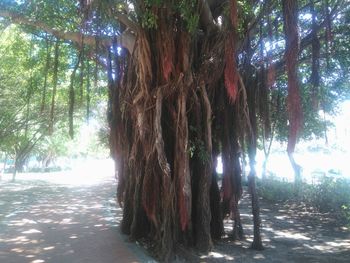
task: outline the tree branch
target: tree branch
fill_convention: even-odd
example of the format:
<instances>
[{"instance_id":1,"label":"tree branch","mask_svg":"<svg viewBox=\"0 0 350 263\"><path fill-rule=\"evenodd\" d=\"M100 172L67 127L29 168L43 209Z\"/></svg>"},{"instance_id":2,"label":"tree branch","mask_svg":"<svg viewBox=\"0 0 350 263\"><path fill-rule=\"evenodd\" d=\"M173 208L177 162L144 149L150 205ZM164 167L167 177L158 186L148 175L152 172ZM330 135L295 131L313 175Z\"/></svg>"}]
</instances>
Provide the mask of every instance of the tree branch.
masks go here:
<instances>
[{"instance_id":1,"label":"tree branch","mask_svg":"<svg viewBox=\"0 0 350 263\"><path fill-rule=\"evenodd\" d=\"M135 32L139 31L138 30L138 25L128 18L128 16L119 12L116 12L115 15L115 19L119 21L121 23L127 27L131 30Z\"/></svg>"},{"instance_id":2,"label":"tree branch","mask_svg":"<svg viewBox=\"0 0 350 263\"><path fill-rule=\"evenodd\" d=\"M299 54L306 48L312 44L313 36L313 32L309 32L305 37L301 39L300 43L300 47ZM330 15L331 18L334 18L338 13L337 11L341 10L344 3L342 0L339 0L335 5L333 9L331 10ZM285 70L285 57L281 55L282 59L280 61L276 61L272 66L282 72ZM316 26L315 30L316 34L323 28L324 28L327 22L325 18L321 23Z\"/></svg>"},{"instance_id":3,"label":"tree branch","mask_svg":"<svg viewBox=\"0 0 350 263\"><path fill-rule=\"evenodd\" d=\"M215 25L211 10L207 0L199 0L200 16L200 22L202 27L204 31L208 32L212 30L211 29L215 27Z\"/></svg>"},{"instance_id":4,"label":"tree branch","mask_svg":"<svg viewBox=\"0 0 350 263\"><path fill-rule=\"evenodd\" d=\"M221 14L225 4L227 3L227 0L206 0L210 8L212 14L215 20L220 14Z\"/></svg>"},{"instance_id":5,"label":"tree branch","mask_svg":"<svg viewBox=\"0 0 350 263\"><path fill-rule=\"evenodd\" d=\"M9 18L13 23L31 26L37 29L42 30L53 35L58 38L65 40L72 41L79 46L86 45L93 47L97 46L96 45L96 37L89 35L84 35L79 32L65 32L52 28L46 24L39 21L33 21L23 16L23 15L4 10L0 10L0 17ZM131 53L133 52L135 41L135 36L131 31L127 30L122 33L122 34L117 36L116 40L117 44L127 49ZM112 45L113 39L112 37L99 37L98 42L104 46L107 47Z\"/></svg>"}]
</instances>

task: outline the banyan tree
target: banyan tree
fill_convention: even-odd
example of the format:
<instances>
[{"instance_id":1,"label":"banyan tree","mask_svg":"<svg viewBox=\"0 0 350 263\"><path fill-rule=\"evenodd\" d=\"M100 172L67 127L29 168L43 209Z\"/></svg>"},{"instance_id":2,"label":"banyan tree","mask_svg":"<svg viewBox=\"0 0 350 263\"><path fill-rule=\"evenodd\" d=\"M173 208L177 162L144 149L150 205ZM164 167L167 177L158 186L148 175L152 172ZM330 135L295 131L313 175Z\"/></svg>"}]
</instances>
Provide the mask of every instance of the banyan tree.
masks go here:
<instances>
[{"instance_id":1,"label":"banyan tree","mask_svg":"<svg viewBox=\"0 0 350 263\"><path fill-rule=\"evenodd\" d=\"M115 163L116 176L118 181L117 198L123 209L121 231L133 240L147 238L159 259L171 260L180 247L194 247L201 251L210 251L214 241L224 236L223 217L229 213L233 219L232 233L227 233L235 239L244 237L238 205L242 194L242 164L247 160L250 167L248 177L248 191L251 197L254 226L254 237L252 248L263 249L260 233L259 202L255 186L255 158L259 136L268 139L274 131L278 111L287 113L285 119L280 118L288 130L288 154L297 175L300 168L293 158L293 154L303 120L298 62L309 61L312 72L310 93L316 112L322 105L322 101L319 69L321 60L329 60L332 43L332 21L339 11L346 6L346 1L321 0L317 1L273 0L266 1L252 0L132 0L128 1L114 0L46 1L5 1L0 4L0 16L7 20L25 26L38 35L49 34L60 40L75 46L80 60L89 59L96 62L96 68L105 70L108 81L108 120L110 128L110 150ZM218 155L223 159L223 175L220 179L215 170ZM87 72L78 61L73 70L74 74ZM70 90L70 103L74 102L74 86ZM298 19L303 19L303 32L299 30Z\"/></svg>"}]
</instances>

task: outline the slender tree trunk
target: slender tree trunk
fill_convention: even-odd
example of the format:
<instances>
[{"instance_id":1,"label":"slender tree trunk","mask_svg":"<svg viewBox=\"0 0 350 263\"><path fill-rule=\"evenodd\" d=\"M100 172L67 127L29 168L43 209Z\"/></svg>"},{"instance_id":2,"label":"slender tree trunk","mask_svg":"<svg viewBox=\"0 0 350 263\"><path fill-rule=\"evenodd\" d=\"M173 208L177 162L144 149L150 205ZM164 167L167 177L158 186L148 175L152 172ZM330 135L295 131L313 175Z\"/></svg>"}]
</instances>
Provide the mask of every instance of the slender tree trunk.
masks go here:
<instances>
[{"instance_id":1,"label":"slender tree trunk","mask_svg":"<svg viewBox=\"0 0 350 263\"><path fill-rule=\"evenodd\" d=\"M197 199L197 217L195 225L196 240L197 248L201 251L206 251L210 250L212 246L212 242L210 232L210 226L211 216L209 195L210 191L211 184L212 168L212 145L211 122L211 113L212 115L211 107L205 86L201 83L200 90L201 100L203 112L203 137L205 148L207 152L208 159L203 165L202 169L202 174L199 179L198 183L198 187L199 191Z\"/></svg>"},{"instance_id":2,"label":"slender tree trunk","mask_svg":"<svg viewBox=\"0 0 350 263\"><path fill-rule=\"evenodd\" d=\"M54 59L53 86L51 104L50 115L49 130L49 134L52 135L53 131L54 120L55 106L56 100L56 96L58 81L58 77L59 57L59 41L57 40L55 44L55 55Z\"/></svg>"},{"instance_id":3,"label":"slender tree trunk","mask_svg":"<svg viewBox=\"0 0 350 263\"><path fill-rule=\"evenodd\" d=\"M79 66L81 60L82 54L82 52L80 52L79 56L78 54L78 59L74 67L70 78L69 95L69 106L68 110L69 126L69 134L72 140L74 137L74 122L73 124L74 119L73 116L74 112L74 108L76 99L74 85L75 80L76 72Z\"/></svg>"},{"instance_id":4,"label":"slender tree trunk","mask_svg":"<svg viewBox=\"0 0 350 263\"><path fill-rule=\"evenodd\" d=\"M251 127L250 134L246 135L248 136L247 141L248 151L250 170L248 177L248 187L251 198L254 232L254 237L253 242L251 246L253 249L262 250L263 246L261 236L261 228L260 209L258 195L257 196L255 177L256 179L256 168L255 170L256 160L255 162L257 147L257 122L255 106L256 104L257 84L257 80L253 78L252 69L249 64L247 67L248 71L247 75L247 79L245 79L245 85L247 92L247 100L249 112L249 119Z\"/></svg>"},{"instance_id":5,"label":"slender tree trunk","mask_svg":"<svg viewBox=\"0 0 350 263\"><path fill-rule=\"evenodd\" d=\"M50 64L51 55L50 54L51 45L48 39L47 34L46 37L46 61L44 71L44 81L42 95L41 103L41 107L40 112L43 113L45 109L46 103L47 89L48 75Z\"/></svg>"},{"instance_id":6,"label":"slender tree trunk","mask_svg":"<svg viewBox=\"0 0 350 263\"><path fill-rule=\"evenodd\" d=\"M87 77L86 92L86 120L87 124L89 124L90 114L90 106L91 98L90 75L90 64L88 60L87 65L87 73L88 79Z\"/></svg>"},{"instance_id":7,"label":"slender tree trunk","mask_svg":"<svg viewBox=\"0 0 350 263\"><path fill-rule=\"evenodd\" d=\"M289 130L287 151L295 176L295 183L300 185L301 179L301 167L295 162L294 153L299 131L302 125L302 112L297 70L299 47L298 19L298 5L297 1L291 0L282 0L284 23L284 28L286 40L286 47L285 52L288 81L288 88L287 107L289 123Z\"/></svg>"},{"instance_id":8,"label":"slender tree trunk","mask_svg":"<svg viewBox=\"0 0 350 263\"><path fill-rule=\"evenodd\" d=\"M261 230L260 209L258 196L257 195L255 178L256 176L255 165L255 161L252 161L250 165L251 170L248 177L248 184L250 195L251 195L252 205L253 222L254 228L254 235L253 242L251 246L254 249L261 250L263 249L263 245L262 243L260 230Z\"/></svg>"},{"instance_id":9,"label":"slender tree trunk","mask_svg":"<svg viewBox=\"0 0 350 263\"><path fill-rule=\"evenodd\" d=\"M278 121L275 121L271 130L271 136L267 150L266 147L265 143L267 141L264 139L265 135L261 135L263 136L264 158L263 164L262 167L262 180L265 180L267 176L267 166L269 159L271 151L272 145L274 138L275 123Z\"/></svg>"},{"instance_id":10,"label":"slender tree trunk","mask_svg":"<svg viewBox=\"0 0 350 263\"><path fill-rule=\"evenodd\" d=\"M12 175L12 182L15 182L16 178L17 170L17 153L15 153L14 160L14 169Z\"/></svg>"},{"instance_id":11,"label":"slender tree trunk","mask_svg":"<svg viewBox=\"0 0 350 263\"><path fill-rule=\"evenodd\" d=\"M292 167L294 172L294 180L296 187L299 187L301 185L302 181L302 167L295 161L294 157L294 153L289 151L288 152L288 156Z\"/></svg>"},{"instance_id":12,"label":"slender tree trunk","mask_svg":"<svg viewBox=\"0 0 350 263\"><path fill-rule=\"evenodd\" d=\"M227 202L229 208L229 212L233 221L233 227L232 236L233 240L239 239L243 239L243 229L241 223L239 208L239 200L242 194L241 179L242 170L240 166L239 157L239 148L236 128L238 127L237 117L235 114L233 105L230 105L228 101L226 101L227 105L224 110L223 117L223 138L222 142L223 154L223 166L224 170L223 189L224 191L223 202Z\"/></svg>"},{"instance_id":13,"label":"slender tree trunk","mask_svg":"<svg viewBox=\"0 0 350 263\"><path fill-rule=\"evenodd\" d=\"M224 229L222 212L220 204L221 199L220 196L220 192L217 180L217 175L215 171L213 173L210 191L210 200L211 216L212 214L210 229L211 227L211 237L215 240L219 240L224 233Z\"/></svg>"},{"instance_id":14,"label":"slender tree trunk","mask_svg":"<svg viewBox=\"0 0 350 263\"><path fill-rule=\"evenodd\" d=\"M3 167L0 173L0 182L2 179L2 175L5 174L6 165L7 161L7 157L8 158L6 154L5 153L4 164L3 162Z\"/></svg>"},{"instance_id":15,"label":"slender tree trunk","mask_svg":"<svg viewBox=\"0 0 350 263\"><path fill-rule=\"evenodd\" d=\"M5 160L3 166L3 168L4 174L6 169L8 158L8 157L9 156L5 155Z\"/></svg>"}]
</instances>

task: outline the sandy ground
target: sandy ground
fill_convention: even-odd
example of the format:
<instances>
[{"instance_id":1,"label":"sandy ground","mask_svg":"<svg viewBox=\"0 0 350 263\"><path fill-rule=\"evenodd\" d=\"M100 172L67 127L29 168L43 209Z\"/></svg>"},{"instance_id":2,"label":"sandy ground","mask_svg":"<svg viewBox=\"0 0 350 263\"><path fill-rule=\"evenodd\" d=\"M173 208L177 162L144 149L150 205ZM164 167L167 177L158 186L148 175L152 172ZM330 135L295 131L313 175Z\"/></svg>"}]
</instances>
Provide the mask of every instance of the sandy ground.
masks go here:
<instances>
[{"instance_id":1,"label":"sandy ground","mask_svg":"<svg viewBox=\"0 0 350 263\"><path fill-rule=\"evenodd\" d=\"M116 208L114 199L115 193L115 181L113 176L102 177L88 175L72 178L73 174L19 175L15 183L10 182L5 176L0 183L0 263L7 263L101 263L130 262L152 262L153 260L147 256L141 248L132 243L124 242L126 238L119 233L118 224L121 217L121 209ZM37 178L34 180L27 180L30 178Z\"/></svg>"},{"instance_id":2,"label":"sandy ground","mask_svg":"<svg viewBox=\"0 0 350 263\"><path fill-rule=\"evenodd\" d=\"M75 263L154 262L143 249L133 243L125 242L126 238L119 233L118 226L120 222L122 210L115 205L115 181L111 173L101 172L107 176L102 177L91 166L89 170L57 174L19 175L16 182L12 183L9 176L0 181L0 263ZM265 250L261 251L256 251L249 249L252 238L252 219L249 197L245 195L240 206L246 240L233 242L225 239L215 244L213 251L208 254L189 253L191 262L252 262L263 263L278 262L325 263L350 262L350 230L339 222L330 219L324 215L313 214L288 204L273 204L261 200L262 233ZM226 232L230 231L232 224L231 220L225 220Z\"/></svg>"},{"instance_id":3,"label":"sandy ground","mask_svg":"<svg viewBox=\"0 0 350 263\"><path fill-rule=\"evenodd\" d=\"M200 255L193 261L212 262L241 262L248 263L252 262L263 263L291 262L300 263L350 263L350 229L340 222L331 219L326 215L321 215L304 210L292 204L274 204L260 200L262 224L262 236L265 250L261 251L255 251L249 248L253 237L253 231L251 209L249 197L245 195L240 205L241 213L245 235L245 241L230 242L229 240L223 240L216 244L213 251L207 255ZM226 219L225 224L225 228L228 233L232 229L232 221Z\"/></svg>"}]
</instances>

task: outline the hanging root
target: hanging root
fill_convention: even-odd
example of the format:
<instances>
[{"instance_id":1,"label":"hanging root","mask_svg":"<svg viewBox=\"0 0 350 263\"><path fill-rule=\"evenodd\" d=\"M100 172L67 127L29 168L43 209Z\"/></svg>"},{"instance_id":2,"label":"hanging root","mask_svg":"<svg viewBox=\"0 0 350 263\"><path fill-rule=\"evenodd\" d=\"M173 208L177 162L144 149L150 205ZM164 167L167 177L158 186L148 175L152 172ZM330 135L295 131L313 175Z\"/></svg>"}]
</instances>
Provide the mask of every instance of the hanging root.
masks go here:
<instances>
[{"instance_id":1,"label":"hanging root","mask_svg":"<svg viewBox=\"0 0 350 263\"><path fill-rule=\"evenodd\" d=\"M53 86L52 96L51 105L50 116L49 129L49 133L51 136L53 132L54 116L55 110L56 96L58 80L58 76L59 56L59 43L58 39L55 43L54 59Z\"/></svg>"},{"instance_id":2,"label":"hanging root","mask_svg":"<svg viewBox=\"0 0 350 263\"><path fill-rule=\"evenodd\" d=\"M81 51L78 56L78 60L75 66L71 75L69 91L69 108L68 112L69 120L69 134L72 140L74 138L74 134L73 115L74 111L75 97L74 84L76 72L79 66L81 58Z\"/></svg>"},{"instance_id":3,"label":"hanging root","mask_svg":"<svg viewBox=\"0 0 350 263\"><path fill-rule=\"evenodd\" d=\"M225 56L226 64L224 72L225 84L228 96L229 96L231 103L234 103L236 99L238 88L238 78L239 72L238 74L237 67L235 57L235 49L233 33L230 34L231 37L228 37L226 41L225 48Z\"/></svg>"},{"instance_id":4,"label":"hanging root","mask_svg":"<svg viewBox=\"0 0 350 263\"><path fill-rule=\"evenodd\" d=\"M176 156L174 162L174 175L177 181L178 191L177 191L179 211L181 230L185 231L188 226L191 213L191 204L192 200L191 191L191 183L189 167L188 144L188 128L186 106L186 95L185 90L181 89L177 103L178 117L176 132L176 139L175 146Z\"/></svg>"},{"instance_id":5,"label":"hanging root","mask_svg":"<svg viewBox=\"0 0 350 263\"><path fill-rule=\"evenodd\" d=\"M288 78L288 86L287 109L289 117L289 130L287 150L290 156L294 151L299 131L302 125L302 115L301 100L299 92L298 78L297 73L297 64L299 48L299 38L297 22L297 14L298 16L297 7L297 2L293 0L283 0L283 8L284 22L286 37L286 48L285 52L287 72Z\"/></svg>"},{"instance_id":6,"label":"hanging root","mask_svg":"<svg viewBox=\"0 0 350 263\"><path fill-rule=\"evenodd\" d=\"M316 15L314 8L314 4L312 3L311 7L312 17L312 70L310 79L311 85L311 97L313 109L316 113L319 107L319 97L318 99L319 92L320 76L319 72L320 66L320 48L321 50L320 42L317 36L317 32Z\"/></svg>"}]
</instances>

